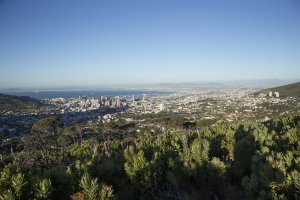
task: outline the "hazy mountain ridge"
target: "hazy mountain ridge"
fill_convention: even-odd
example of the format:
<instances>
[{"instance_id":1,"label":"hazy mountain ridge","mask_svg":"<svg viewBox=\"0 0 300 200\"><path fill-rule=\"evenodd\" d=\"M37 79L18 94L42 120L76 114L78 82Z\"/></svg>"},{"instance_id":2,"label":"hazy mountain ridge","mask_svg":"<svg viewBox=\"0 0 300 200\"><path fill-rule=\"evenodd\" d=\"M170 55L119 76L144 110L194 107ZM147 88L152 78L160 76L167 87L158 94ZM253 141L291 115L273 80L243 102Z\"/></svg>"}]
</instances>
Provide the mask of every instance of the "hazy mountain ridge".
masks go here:
<instances>
[{"instance_id":1,"label":"hazy mountain ridge","mask_svg":"<svg viewBox=\"0 0 300 200\"><path fill-rule=\"evenodd\" d=\"M215 80L217 81L201 81L193 82L195 81L187 82L171 82L151 83L129 84L116 84L96 86L79 86L53 87L46 87L38 88L34 87L4 88L0 88L3 93L8 92L36 91L69 91L100 90L104 91L105 90L130 90L145 89L149 90L162 89L167 89L172 88L170 89L183 88L205 88L209 89L224 88L239 88L243 87L256 88L266 88L275 87L292 83L299 81L300 80L291 80L269 79L265 79L263 80L241 80L221 81Z\"/></svg>"}]
</instances>

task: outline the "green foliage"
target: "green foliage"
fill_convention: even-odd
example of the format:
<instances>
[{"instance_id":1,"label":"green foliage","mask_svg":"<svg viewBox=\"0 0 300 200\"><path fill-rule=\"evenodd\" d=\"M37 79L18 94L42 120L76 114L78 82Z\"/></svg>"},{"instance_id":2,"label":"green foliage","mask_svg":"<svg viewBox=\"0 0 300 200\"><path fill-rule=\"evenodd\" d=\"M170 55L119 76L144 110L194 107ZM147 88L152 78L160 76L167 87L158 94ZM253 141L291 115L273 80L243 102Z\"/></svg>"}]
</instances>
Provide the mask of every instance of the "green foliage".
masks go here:
<instances>
[{"instance_id":1,"label":"green foliage","mask_svg":"<svg viewBox=\"0 0 300 200\"><path fill-rule=\"evenodd\" d=\"M20 199L20 198L22 194L22 190L23 186L27 183L24 180L24 175L20 173L18 173L12 177L11 182L12 183L12 187L14 190L14 194L16 198L16 199Z\"/></svg>"},{"instance_id":2,"label":"green foliage","mask_svg":"<svg viewBox=\"0 0 300 200\"><path fill-rule=\"evenodd\" d=\"M99 193L100 198L98 199L103 200L109 200L114 198L113 191L112 187L111 186L103 185L100 191L100 195Z\"/></svg>"},{"instance_id":3,"label":"green foliage","mask_svg":"<svg viewBox=\"0 0 300 200\"><path fill-rule=\"evenodd\" d=\"M34 192L36 199L50 199L50 198L52 191L51 183L50 179L42 179L42 180L35 184L34 188Z\"/></svg>"},{"instance_id":4,"label":"green foliage","mask_svg":"<svg viewBox=\"0 0 300 200\"><path fill-rule=\"evenodd\" d=\"M149 170L150 164L146 159L142 150L139 150L136 154L133 147L131 146L124 151L124 156L126 160L125 165L124 163L124 168L128 176L136 187L142 190L145 189L151 185L150 180L150 175L151 175Z\"/></svg>"},{"instance_id":5,"label":"green foliage","mask_svg":"<svg viewBox=\"0 0 300 200\"><path fill-rule=\"evenodd\" d=\"M204 119L200 120L198 123L197 121L197 126L202 127L207 127L212 125L216 123L216 120L214 119Z\"/></svg>"},{"instance_id":6,"label":"green foliage","mask_svg":"<svg viewBox=\"0 0 300 200\"><path fill-rule=\"evenodd\" d=\"M15 200L15 198L13 194L12 190L9 189L4 191L0 194L0 200Z\"/></svg>"},{"instance_id":7,"label":"green foliage","mask_svg":"<svg viewBox=\"0 0 300 200\"><path fill-rule=\"evenodd\" d=\"M3 170L2 171L1 173L0 171L0 191L4 191L6 189L10 186L10 180L12 176L11 167L12 166L9 165L5 166Z\"/></svg>"},{"instance_id":8,"label":"green foliage","mask_svg":"<svg viewBox=\"0 0 300 200\"><path fill-rule=\"evenodd\" d=\"M23 143L24 147L23 151L16 157L17 163L20 167L30 168L33 167L40 169L43 168L50 168L55 166L61 162L63 158L63 154L62 156L63 151L59 146L56 136L46 135L34 135L32 136L28 136L25 138Z\"/></svg>"},{"instance_id":9,"label":"green foliage","mask_svg":"<svg viewBox=\"0 0 300 200\"><path fill-rule=\"evenodd\" d=\"M72 191L73 177L64 170L64 168L60 167L55 167L45 171L44 176L45 177L50 180L51 180L51 185L53 189L52 192L52 198L54 199L58 199L60 198L65 199L71 195Z\"/></svg>"},{"instance_id":10,"label":"green foliage","mask_svg":"<svg viewBox=\"0 0 300 200\"><path fill-rule=\"evenodd\" d=\"M200 166L202 165L202 163L208 160L209 144L209 142L205 140L200 141L199 139L195 139L192 143L190 147L190 149L191 157L196 164Z\"/></svg>"},{"instance_id":11,"label":"green foliage","mask_svg":"<svg viewBox=\"0 0 300 200\"><path fill-rule=\"evenodd\" d=\"M253 136L251 135L247 135L236 143L234 147L234 158L236 165L236 172L239 177L242 177L249 174L251 169L251 164L252 156L254 155L255 151L255 140Z\"/></svg>"},{"instance_id":12,"label":"green foliage","mask_svg":"<svg viewBox=\"0 0 300 200\"><path fill-rule=\"evenodd\" d=\"M248 178L247 176L243 179L242 184L245 189L246 194L248 198L253 199L257 198L258 197L263 198L267 195L268 197L271 194L267 192L269 188L268 188L273 179L274 173L269 164L265 161L263 157L259 156L255 156L252 161L252 173ZM263 194L263 196L260 195Z\"/></svg>"},{"instance_id":13,"label":"green foliage","mask_svg":"<svg viewBox=\"0 0 300 200\"><path fill-rule=\"evenodd\" d=\"M81 179L80 184L80 186L86 194L87 200L106 200L113 199L113 191L111 186L104 185L100 186L98 183L98 179L97 178L93 179L87 174L84 174Z\"/></svg>"},{"instance_id":14,"label":"green foliage","mask_svg":"<svg viewBox=\"0 0 300 200\"><path fill-rule=\"evenodd\" d=\"M21 199L22 194L24 185L26 184L24 177L24 174L18 172L15 167L11 165L7 165L0 174L0 191L4 191L0 199L2 198L6 199L5 198L11 199L10 198L11 195L13 199Z\"/></svg>"},{"instance_id":15,"label":"green foliage","mask_svg":"<svg viewBox=\"0 0 300 200\"><path fill-rule=\"evenodd\" d=\"M82 187L87 197L87 200L93 200L97 199L98 195L99 187L97 181L97 179L91 179L91 178L88 174L84 174L82 178L81 179L80 183L80 187Z\"/></svg>"},{"instance_id":16,"label":"green foliage","mask_svg":"<svg viewBox=\"0 0 300 200\"><path fill-rule=\"evenodd\" d=\"M91 139L80 142L80 133L75 126L53 135L49 134L41 134L25 137L20 146L21 151L16 153L8 159L3 159L0 169L0 199L55 199L60 200L71 199L75 200L100 199L230 199L300 199L300 117L290 116L262 123L247 121L232 123L218 123L213 126L196 131L181 129L177 130L169 129L165 131L150 132L145 129L138 135L132 134L127 137L114 138L111 134L108 139ZM62 137L66 137L76 142L64 143ZM172 121L167 120L170 126Z\"/></svg>"},{"instance_id":17,"label":"green foliage","mask_svg":"<svg viewBox=\"0 0 300 200\"><path fill-rule=\"evenodd\" d=\"M63 123L61 121L59 117L55 116L51 116L42 119L38 121L32 125L32 132L35 133L51 133L52 135L56 134L59 130L60 129L63 127Z\"/></svg>"},{"instance_id":18,"label":"green foliage","mask_svg":"<svg viewBox=\"0 0 300 200\"><path fill-rule=\"evenodd\" d=\"M110 158L100 155L94 155L91 161L87 167L87 170L89 174L93 177L97 177L101 180L105 180L105 182L110 184L115 183L119 182L118 181L121 177L123 175L120 167L119 167L122 162L118 160Z\"/></svg>"},{"instance_id":19,"label":"green foliage","mask_svg":"<svg viewBox=\"0 0 300 200\"><path fill-rule=\"evenodd\" d=\"M74 125L70 127L64 129L63 131L63 135L69 136L71 137L74 144L78 144L79 142L82 146L82 127L80 125L76 124L77 125Z\"/></svg>"}]
</instances>

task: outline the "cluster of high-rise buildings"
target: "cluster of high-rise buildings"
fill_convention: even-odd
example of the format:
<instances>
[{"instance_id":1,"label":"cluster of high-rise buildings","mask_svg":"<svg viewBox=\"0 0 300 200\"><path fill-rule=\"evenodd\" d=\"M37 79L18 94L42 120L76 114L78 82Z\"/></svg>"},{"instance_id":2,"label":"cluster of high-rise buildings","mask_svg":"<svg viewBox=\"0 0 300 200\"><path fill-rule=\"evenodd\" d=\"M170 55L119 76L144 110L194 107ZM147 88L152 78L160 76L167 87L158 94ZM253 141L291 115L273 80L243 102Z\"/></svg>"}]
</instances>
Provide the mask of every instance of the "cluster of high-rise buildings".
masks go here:
<instances>
[{"instance_id":1,"label":"cluster of high-rise buildings","mask_svg":"<svg viewBox=\"0 0 300 200\"><path fill-rule=\"evenodd\" d=\"M80 97L72 100L70 101L76 104L76 103L78 104L80 108L86 108L97 109L103 107L118 108L126 106L126 103L122 102L119 96L112 97L108 96L102 96L100 97L89 98L85 97L82 98Z\"/></svg>"},{"instance_id":2,"label":"cluster of high-rise buildings","mask_svg":"<svg viewBox=\"0 0 300 200\"><path fill-rule=\"evenodd\" d=\"M99 107L108 107L117 108L125 106L125 104L121 102L120 97L118 96L113 97L107 96L101 96L99 102Z\"/></svg>"},{"instance_id":3,"label":"cluster of high-rise buildings","mask_svg":"<svg viewBox=\"0 0 300 200\"><path fill-rule=\"evenodd\" d=\"M72 111L70 112L76 111L74 112L82 111L93 110L101 108L123 108L127 106L126 102L121 100L119 96L112 97L108 96L102 96L100 97L95 97L91 98L85 97L72 98L68 99L60 98L51 99L50 98L49 103L57 105L57 106L62 108L62 112L67 112Z\"/></svg>"}]
</instances>

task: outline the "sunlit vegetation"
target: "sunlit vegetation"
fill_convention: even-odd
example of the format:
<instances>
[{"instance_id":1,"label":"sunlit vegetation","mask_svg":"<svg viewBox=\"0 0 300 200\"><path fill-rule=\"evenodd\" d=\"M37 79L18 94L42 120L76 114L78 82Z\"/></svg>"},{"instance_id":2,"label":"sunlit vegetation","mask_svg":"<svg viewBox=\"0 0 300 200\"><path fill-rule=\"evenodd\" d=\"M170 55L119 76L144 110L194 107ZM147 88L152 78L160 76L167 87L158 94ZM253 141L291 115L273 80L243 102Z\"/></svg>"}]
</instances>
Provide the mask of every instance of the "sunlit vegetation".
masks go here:
<instances>
[{"instance_id":1,"label":"sunlit vegetation","mask_svg":"<svg viewBox=\"0 0 300 200\"><path fill-rule=\"evenodd\" d=\"M292 116L277 119L263 123L256 123L251 121L235 122L230 124L218 123L213 126L209 127L209 121L198 124L185 124L189 126L205 126L201 129L192 129L182 132L175 129L168 129L162 133L150 134L145 132L138 135L128 135L125 139L121 137L108 137L114 129L127 131L127 127L121 124L106 124L100 127L95 127L88 136L84 127L77 125L63 129L59 118L54 117L43 119L33 125L32 135L26 137L16 146L12 146L13 149L1 148L0 173L0 200L19 199L70 199L74 200L115 199L300 199L300 116ZM178 122L166 119L169 125Z\"/></svg>"}]
</instances>

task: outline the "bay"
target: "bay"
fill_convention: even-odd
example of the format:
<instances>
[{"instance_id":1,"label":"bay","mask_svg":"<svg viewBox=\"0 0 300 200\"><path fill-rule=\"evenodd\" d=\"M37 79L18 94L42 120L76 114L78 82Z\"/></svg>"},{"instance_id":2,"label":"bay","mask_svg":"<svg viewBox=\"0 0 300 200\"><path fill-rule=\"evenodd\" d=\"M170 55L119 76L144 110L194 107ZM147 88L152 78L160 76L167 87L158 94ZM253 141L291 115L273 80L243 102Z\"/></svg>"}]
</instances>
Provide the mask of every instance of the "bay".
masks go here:
<instances>
[{"instance_id":1,"label":"bay","mask_svg":"<svg viewBox=\"0 0 300 200\"><path fill-rule=\"evenodd\" d=\"M2 92L5 94L19 96L27 96L38 99L55 98L71 98L87 96L87 97L108 96L124 96L137 95L135 96L144 95L157 95L170 94L174 92L166 91L142 90L107 90L103 91L91 90L77 90L75 91L22 91L6 92Z\"/></svg>"}]
</instances>

